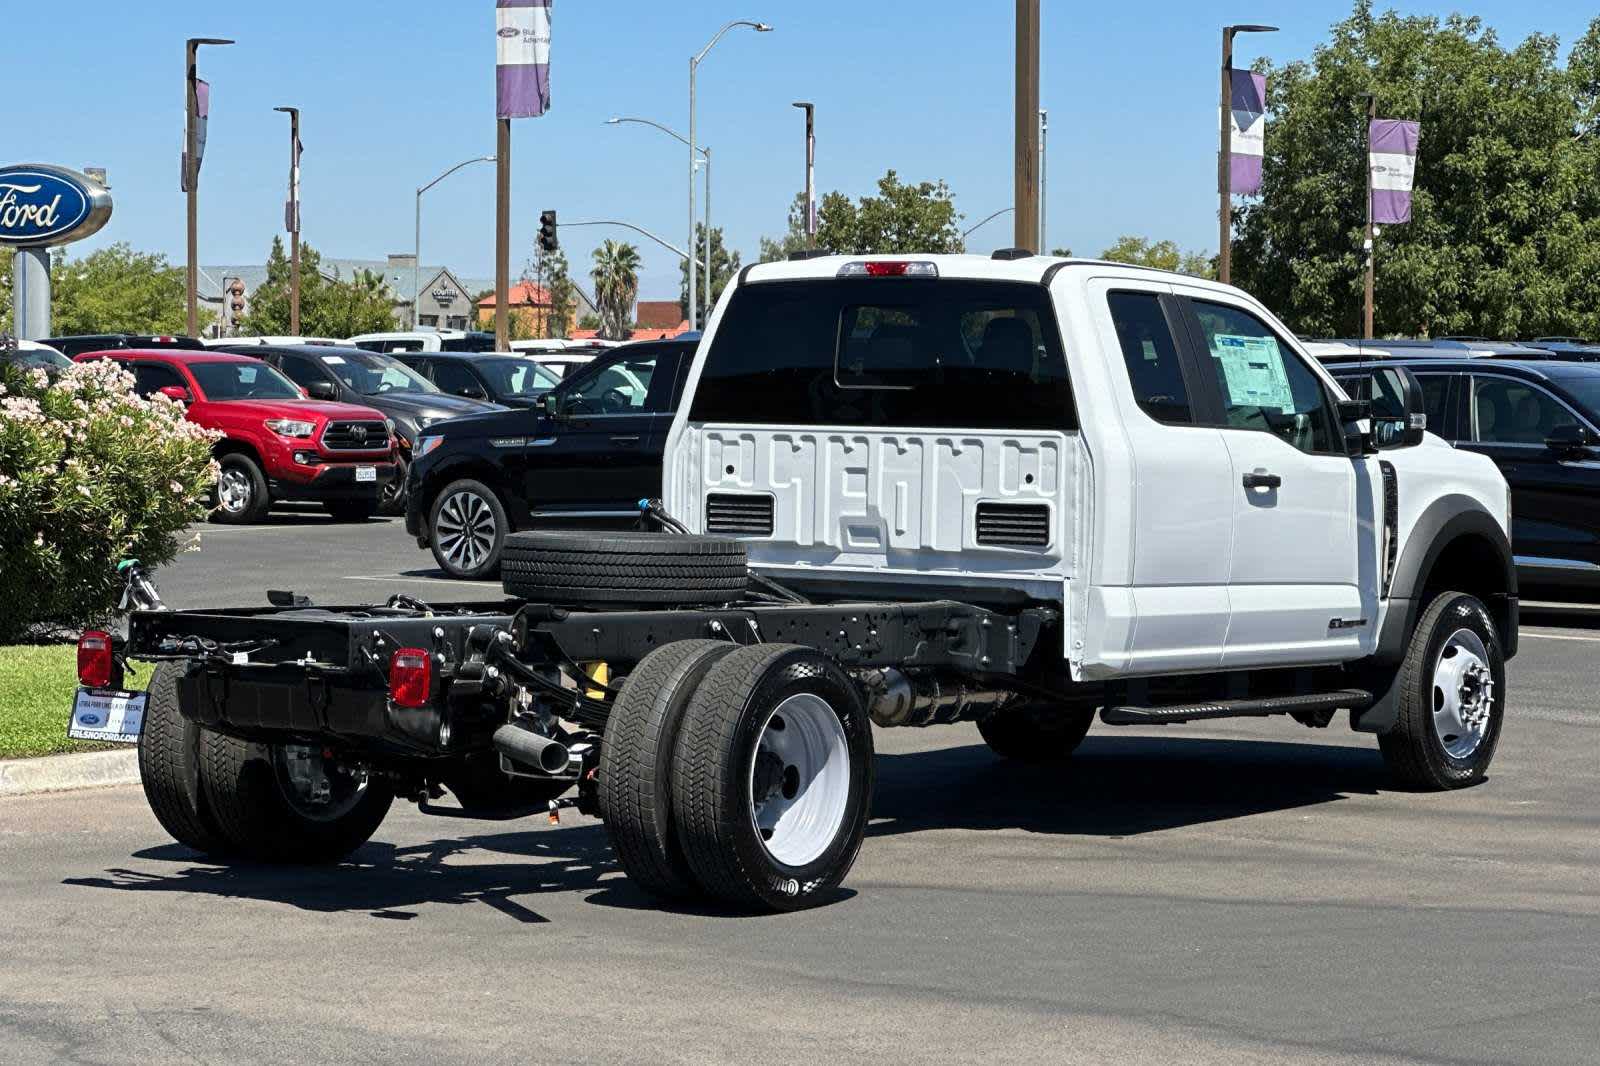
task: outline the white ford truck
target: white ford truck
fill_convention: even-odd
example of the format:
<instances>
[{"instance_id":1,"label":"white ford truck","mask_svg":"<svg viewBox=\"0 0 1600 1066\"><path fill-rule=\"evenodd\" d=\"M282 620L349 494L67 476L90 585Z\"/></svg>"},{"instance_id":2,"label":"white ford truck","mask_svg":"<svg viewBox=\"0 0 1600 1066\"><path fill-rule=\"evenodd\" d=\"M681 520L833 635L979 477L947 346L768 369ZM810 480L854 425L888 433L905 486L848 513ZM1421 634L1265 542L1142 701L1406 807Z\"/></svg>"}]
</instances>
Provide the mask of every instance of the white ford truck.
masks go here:
<instances>
[{"instance_id":1,"label":"white ford truck","mask_svg":"<svg viewBox=\"0 0 1600 1066\"><path fill-rule=\"evenodd\" d=\"M139 740L145 787L156 815L176 839L210 854L296 862L337 860L372 835L396 795L457 816L577 807L602 817L623 871L649 893L761 909L799 908L828 898L854 862L870 810L872 728L972 721L1002 759L1065 760L1095 721L1122 728L1277 714L1320 728L1343 710L1354 729L1374 734L1393 775L1410 787L1445 790L1482 779L1498 743L1519 619L1505 482L1490 462L1426 435L1419 387L1403 369L1377 371L1367 401L1352 403L1266 308L1231 287L1146 269L1012 253L993 256L815 256L747 268L722 297L695 358L666 446L662 500L642 502L638 534L514 533L504 546L504 602L321 607L289 592L271 593L272 607L173 612L136 588L126 638L87 633L79 656L86 690L115 687L128 658L157 662Z\"/></svg>"}]
</instances>

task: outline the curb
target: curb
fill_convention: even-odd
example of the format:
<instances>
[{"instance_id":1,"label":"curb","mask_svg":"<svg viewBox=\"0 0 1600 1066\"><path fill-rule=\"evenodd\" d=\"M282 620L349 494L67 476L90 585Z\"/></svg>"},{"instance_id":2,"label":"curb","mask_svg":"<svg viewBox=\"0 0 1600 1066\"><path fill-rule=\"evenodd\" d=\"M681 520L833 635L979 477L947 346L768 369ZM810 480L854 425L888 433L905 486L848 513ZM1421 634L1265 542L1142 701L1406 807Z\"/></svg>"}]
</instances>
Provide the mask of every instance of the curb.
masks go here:
<instances>
[{"instance_id":1,"label":"curb","mask_svg":"<svg viewBox=\"0 0 1600 1066\"><path fill-rule=\"evenodd\" d=\"M140 779L135 748L124 750L70 754L28 759L0 761L0 798L14 796L136 784Z\"/></svg>"}]
</instances>

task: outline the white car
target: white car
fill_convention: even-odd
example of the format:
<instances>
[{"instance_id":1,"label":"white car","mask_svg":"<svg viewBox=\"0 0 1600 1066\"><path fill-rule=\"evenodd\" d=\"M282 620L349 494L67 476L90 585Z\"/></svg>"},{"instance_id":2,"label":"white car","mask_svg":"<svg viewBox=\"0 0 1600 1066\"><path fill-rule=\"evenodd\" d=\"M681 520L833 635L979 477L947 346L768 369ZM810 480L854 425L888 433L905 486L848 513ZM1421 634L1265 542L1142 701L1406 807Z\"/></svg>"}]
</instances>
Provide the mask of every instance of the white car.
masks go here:
<instances>
[{"instance_id":1,"label":"white car","mask_svg":"<svg viewBox=\"0 0 1600 1066\"><path fill-rule=\"evenodd\" d=\"M367 350L381 353L454 351L459 352L489 352L494 350L494 335L490 333L443 329L369 333L348 338L348 343Z\"/></svg>"}]
</instances>

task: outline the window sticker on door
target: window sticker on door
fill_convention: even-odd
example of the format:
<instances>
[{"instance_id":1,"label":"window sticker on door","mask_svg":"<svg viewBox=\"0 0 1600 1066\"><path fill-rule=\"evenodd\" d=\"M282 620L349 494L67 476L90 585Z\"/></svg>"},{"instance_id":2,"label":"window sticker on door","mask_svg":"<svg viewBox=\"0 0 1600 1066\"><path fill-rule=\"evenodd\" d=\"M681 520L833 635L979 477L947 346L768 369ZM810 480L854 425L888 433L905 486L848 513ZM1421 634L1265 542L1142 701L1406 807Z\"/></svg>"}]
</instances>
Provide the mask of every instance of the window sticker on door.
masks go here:
<instances>
[{"instance_id":1,"label":"window sticker on door","mask_svg":"<svg viewBox=\"0 0 1600 1066\"><path fill-rule=\"evenodd\" d=\"M1286 413L1293 410L1294 401L1277 341L1273 338L1221 334L1212 337L1212 353L1221 365L1230 406L1272 408Z\"/></svg>"},{"instance_id":2,"label":"window sticker on door","mask_svg":"<svg viewBox=\"0 0 1600 1066\"><path fill-rule=\"evenodd\" d=\"M321 356L323 362L328 365L341 365L345 363L344 357L334 355Z\"/></svg>"}]
</instances>

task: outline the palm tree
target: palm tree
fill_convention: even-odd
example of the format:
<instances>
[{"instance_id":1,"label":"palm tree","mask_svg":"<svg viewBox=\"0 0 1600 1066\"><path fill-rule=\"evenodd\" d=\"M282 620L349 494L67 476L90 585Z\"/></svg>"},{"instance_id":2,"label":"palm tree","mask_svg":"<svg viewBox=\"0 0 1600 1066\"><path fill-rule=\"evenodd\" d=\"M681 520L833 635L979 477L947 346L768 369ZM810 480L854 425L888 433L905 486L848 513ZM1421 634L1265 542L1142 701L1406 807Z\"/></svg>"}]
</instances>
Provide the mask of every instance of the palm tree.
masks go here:
<instances>
[{"instance_id":1,"label":"palm tree","mask_svg":"<svg viewBox=\"0 0 1600 1066\"><path fill-rule=\"evenodd\" d=\"M601 319L601 336L606 339L623 340L630 335L631 315L638 291L638 272L640 257L637 247L625 242L618 242L608 239L594 253L594 268L590 274L595 286L595 296Z\"/></svg>"}]
</instances>

